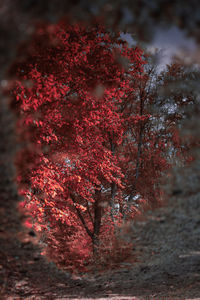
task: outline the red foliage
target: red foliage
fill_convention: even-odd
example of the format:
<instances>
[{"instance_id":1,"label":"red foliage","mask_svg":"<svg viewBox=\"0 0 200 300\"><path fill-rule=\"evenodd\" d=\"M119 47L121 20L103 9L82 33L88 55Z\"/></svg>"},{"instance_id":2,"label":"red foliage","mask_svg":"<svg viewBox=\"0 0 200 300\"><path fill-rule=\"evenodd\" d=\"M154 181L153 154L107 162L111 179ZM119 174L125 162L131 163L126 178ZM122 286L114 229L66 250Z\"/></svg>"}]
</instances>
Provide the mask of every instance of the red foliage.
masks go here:
<instances>
[{"instance_id":1,"label":"red foliage","mask_svg":"<svg viewBox=\"0 0 200 300\"><path fill-rule=\"evenodd\" d=\"M25 196L25 206L34 219L33 227L45 235L46 255L60 266L72 269L78 268L84 269L86 264L91 258L92 250L97 256L97 249L105 256L111 253L110 249L118 249L115 228L124 222L124 218L133 218L147 202L152 205L160 195L160 190L155 186L160 174L169 167L163 155L166 147L163 138L158 139L158 133L152 125L151 116L145 106L145 83L149 76L143 72L144 54L139 48L129 48L119 35L108 33L99 23L90 28L83 25L70 25L64 22L55 25L39 25L32 40L23 50L25 54L24 59L12 68L18 78L12 91L15 97L14 106L19 116L17 125L19 136L23 144L16 161L18 172L18 183L21 194ZM121 258L123 250L116 251L115 260ZM131 249L130 244L124 242L126 251ZM126 64L122 66L120 56L125 60ZM139 94L143 83L143 95ZM108 239L111 243L108 249Z\"/></svg>"}]
</instances>

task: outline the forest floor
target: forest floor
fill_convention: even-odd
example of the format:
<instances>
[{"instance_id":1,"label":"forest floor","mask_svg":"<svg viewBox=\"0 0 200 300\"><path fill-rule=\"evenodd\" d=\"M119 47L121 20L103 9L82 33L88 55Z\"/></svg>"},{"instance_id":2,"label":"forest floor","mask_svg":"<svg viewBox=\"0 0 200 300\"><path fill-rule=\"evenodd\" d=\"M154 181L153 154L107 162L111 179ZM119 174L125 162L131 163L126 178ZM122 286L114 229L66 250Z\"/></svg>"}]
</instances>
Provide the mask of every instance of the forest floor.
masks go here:
<instances>
[{"instance_id":1,"label":"forest floor","mask_svg":"<svg viewBox=\"0 0 200 300\"><path fill-rule=\"evenodd\" d=\"M161 208L147 213L146 218L131 225L129 235L133 243L133 254L136 259L131 263L121 263L118 268L103 273L87 274L81 277L73 276L66 272L58 271L52 263L48 263L39 253L38 249L34 242L36 238L26 231L16 234L14 228L18 226L11 218L13 208L5 203L1 208L2 214L0 236L1 245L0 252L0 283L1 287L0 298L9 300L14 299L50 299L54 300L69 299L111 299L115 300L153 299L200 299L200 192L196 190L189 189L184 185L181 190L174 190L168 204Z\"/></svg>"}]
</instances>

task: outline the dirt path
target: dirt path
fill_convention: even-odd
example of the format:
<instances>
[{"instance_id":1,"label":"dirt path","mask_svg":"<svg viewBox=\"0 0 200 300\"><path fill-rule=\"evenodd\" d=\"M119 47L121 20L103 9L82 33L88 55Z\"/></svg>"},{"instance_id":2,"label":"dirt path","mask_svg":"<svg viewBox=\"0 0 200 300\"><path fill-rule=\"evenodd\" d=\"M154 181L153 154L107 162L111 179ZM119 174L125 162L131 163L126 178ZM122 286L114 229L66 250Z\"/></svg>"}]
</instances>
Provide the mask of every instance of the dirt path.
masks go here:
<instances>
[{"instance_id":1,"label":"dirt path","mask_svg":"<svg viewBox=\"0 0 200 300\"><path fill-rule=\"evenodd\" d=\"M153 212L148 212L146 219L131 226L129 234L134 244L134 253L138 260L133 263L125 263L120 265L120 269L109 271L103 274L87 275L80 277L72 277L68 274L57 270L53 264L49 264L38 253L38 248L31 243L36 239L32 234L24 233L17 235L16 230L19 226L12 217L12 209L5 201L1 208L2 218L2 224L0 232L1 245L0 254L0 278L1 290L0 299L80 299L136 299L200 299L200 195L198 183L199 177L199 166L196 173L187 169L185 176L190 176L190 184L182 174L180 182L175 182L173 195L167 206Z\"/></svg>"}]
</instances>

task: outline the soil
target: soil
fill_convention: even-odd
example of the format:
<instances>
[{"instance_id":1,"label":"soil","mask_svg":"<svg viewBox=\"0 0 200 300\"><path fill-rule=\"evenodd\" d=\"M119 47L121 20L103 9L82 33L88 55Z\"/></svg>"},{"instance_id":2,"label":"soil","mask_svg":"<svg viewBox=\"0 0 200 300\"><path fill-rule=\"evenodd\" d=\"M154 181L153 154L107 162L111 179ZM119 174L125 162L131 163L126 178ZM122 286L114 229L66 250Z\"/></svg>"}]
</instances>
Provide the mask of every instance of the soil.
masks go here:
<instances>
[{"instance_id":1,"label":"soil","mask_svg":"<svg viewBox=\"0 0 200 300\"><path fill-rule=\"evenodd\" d=\"M32 231L17 231L20 226L20 218L17 224L17 218L13 218L13 209L7 201L1 205L2 223L0 234L1 243L0 254L0 282L1 286L0 299L54 299L58 300L65 299L119 299L123 300L128 299L200 299L200 212L199 167L196 173L191 169L180 175L174 184L169 203L163 207L153 211L148 211L144 219L131 224L128 235L133 243L133 261L121 263L118 268L100 273L72 275L67 272L57 270L54 264L48 262L40 254L37 244L37 238Z\"/></svg>"}]
</instances>

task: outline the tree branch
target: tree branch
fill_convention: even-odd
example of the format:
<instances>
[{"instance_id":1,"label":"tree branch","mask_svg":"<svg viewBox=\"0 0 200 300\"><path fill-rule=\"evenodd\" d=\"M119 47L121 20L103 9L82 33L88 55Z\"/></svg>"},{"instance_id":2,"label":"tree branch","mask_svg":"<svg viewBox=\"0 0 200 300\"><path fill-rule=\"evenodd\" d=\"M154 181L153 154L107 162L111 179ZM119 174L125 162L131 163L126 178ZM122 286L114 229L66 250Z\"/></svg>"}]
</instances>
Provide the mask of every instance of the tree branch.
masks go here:
<instances>
[{"instance_id":1,"label":"tree branch","mask_svg":"<svg viewBox=\"0 0 200 300\"><path fill-rule=\"evenodd\" d=\"M91 238L92 240L93 238L93 234L90 230L86 224L86 223L80 211L76 205L76 203L74 195L71 193L70 192L70 196L74 204L75 208L77 212L77 214L83 225L87 233Z\"/></svg>"}]
</instances>

